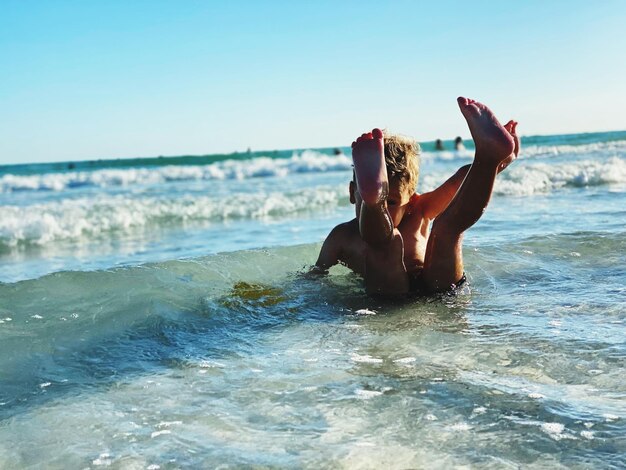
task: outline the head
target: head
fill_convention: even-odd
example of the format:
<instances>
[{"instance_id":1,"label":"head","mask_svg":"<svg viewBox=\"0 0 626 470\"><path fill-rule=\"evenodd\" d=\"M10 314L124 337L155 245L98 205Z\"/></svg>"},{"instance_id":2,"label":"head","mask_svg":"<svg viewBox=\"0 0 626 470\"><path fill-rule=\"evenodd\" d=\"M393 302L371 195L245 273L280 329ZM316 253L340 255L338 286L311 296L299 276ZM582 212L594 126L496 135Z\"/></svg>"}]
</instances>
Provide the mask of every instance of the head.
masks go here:
<instances>
[{"instance_id":1,"label":"head","mask_svg":"<svg viewBox=\"0 0 626 470\"><path fill-rule=\"evenodd\" d=\"M384 153L389 183L389 194L387 200L387 206L395 226L397 227L405 213L409 202L415 191L419 174L419 157L420 147L413 139L400 135L392 134L384 130ZM353 179L350 185L350 201L356 205L357 219L359 216L361 205L361 199L356 188L356 181L353 173Z\"/></svg>"}]
</instances>

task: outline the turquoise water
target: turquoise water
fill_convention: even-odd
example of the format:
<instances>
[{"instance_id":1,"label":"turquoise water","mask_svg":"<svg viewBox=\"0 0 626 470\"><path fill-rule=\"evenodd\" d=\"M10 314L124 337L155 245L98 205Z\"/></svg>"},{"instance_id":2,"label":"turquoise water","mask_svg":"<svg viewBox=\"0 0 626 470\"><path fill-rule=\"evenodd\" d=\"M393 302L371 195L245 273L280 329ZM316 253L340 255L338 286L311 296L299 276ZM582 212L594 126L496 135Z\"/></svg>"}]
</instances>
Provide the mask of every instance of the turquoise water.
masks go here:
<instances>
[{"instance_id":1,"label":"turquoise water","mask_svg":"<svg viewBox=\"0 0 626 470\"><path fill-rule=\"evenodd\" d=\"M305 274L330 228L354 214L346 196L351 161L331 149L167 159L41 165L0 167L0 468L209 468L218 466L276 468L620 468L626 465L626 387L623 380L626 355L626 281L625 254L626 132L526 138L520 159L499 177L488 212L466 235L464 252L470 285L459 295L383 304L364 295L359 279L342 267L333 268L326 279L309 279ZM471 158L471 152L437 152L427 142L422 160L419 191L430 190Z\"/></svg>"}]
</instances>

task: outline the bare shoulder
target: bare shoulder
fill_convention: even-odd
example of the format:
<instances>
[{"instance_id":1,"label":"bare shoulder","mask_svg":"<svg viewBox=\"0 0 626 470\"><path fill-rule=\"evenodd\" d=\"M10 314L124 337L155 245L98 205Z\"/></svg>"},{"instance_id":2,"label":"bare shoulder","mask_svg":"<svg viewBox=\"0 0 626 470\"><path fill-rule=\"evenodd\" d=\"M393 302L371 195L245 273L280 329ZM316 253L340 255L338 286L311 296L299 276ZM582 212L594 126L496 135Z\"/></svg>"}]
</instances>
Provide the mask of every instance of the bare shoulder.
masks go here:
<instances>
[{"instance_id":1,"label":"bare shoulder","mask_svg":"<svg viewBox=\"0 0 626 470\"><path fill-rule=\"evenodd\" d=\"M344 247L348 246L354 243L356 239L361 239L360 236L357 219L354 219L350 221L340 224L333 228L325 240L324 245L329 245L329 247L334 248L340 251L344 249Z\"/></svg>"},{"instance_id":2,"label":"bare shoulder","mask_svg":"<svg viewBox=\"0 0 626 470\"><path fill-rule=\"evenodd\" d=\"M361 235L359 233L358 222L356 218L347 222L337 225L329 234L328 238L332 237L338 239L345 239L349 240L354 237L358 237Z\"/></svg>"},{"instance_id":3,"label":"bare shoulder","mask_svg":"<svg viewBox=\"0 0 626 470\"><path fill-rule=\"evenodd\" d=\"M333 228L325 240L316 263L317 267L325 270L341 261L344 261L344 251L356 238L360 238L357 221L354 219L348 222L340 224Z\"/></svg>"},{"instance_id":4,"label":"bare shoulder","mask_svg":"<svg viewBox=\"0 0 626 470\"><path fill-rule=\"evenodd\" d=\"M437 207L440 205L439 200L439 194L436 190L422 194L416 204L415 212L423 219L433 219L437 211Z\"/></svg>"}]
</instances>

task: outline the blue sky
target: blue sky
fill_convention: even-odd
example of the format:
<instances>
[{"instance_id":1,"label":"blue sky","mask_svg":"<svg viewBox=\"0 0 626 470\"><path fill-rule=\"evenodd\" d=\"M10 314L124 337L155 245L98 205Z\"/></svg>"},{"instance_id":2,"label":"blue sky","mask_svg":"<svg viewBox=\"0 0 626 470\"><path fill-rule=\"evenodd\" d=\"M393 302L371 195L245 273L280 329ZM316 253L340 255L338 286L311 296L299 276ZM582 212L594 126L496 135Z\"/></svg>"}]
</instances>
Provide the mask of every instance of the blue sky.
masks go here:
<instances>
[{"instance_id":1,"label":"blue sky","mask_svg":"<svg viewBox=\"0 0 626 470\"><path fill-rule=\"evenodd\" d=\"M501 119L517 118L522 135L626 129L626 1L434 1L220 1L58 1L0 0L0 164L163 155L200 154L237 151L350 145L353 137L372 127L383 127L424 140L469 136L454 99L460 94L488 103Z\"/></svg>"}]
</instances>

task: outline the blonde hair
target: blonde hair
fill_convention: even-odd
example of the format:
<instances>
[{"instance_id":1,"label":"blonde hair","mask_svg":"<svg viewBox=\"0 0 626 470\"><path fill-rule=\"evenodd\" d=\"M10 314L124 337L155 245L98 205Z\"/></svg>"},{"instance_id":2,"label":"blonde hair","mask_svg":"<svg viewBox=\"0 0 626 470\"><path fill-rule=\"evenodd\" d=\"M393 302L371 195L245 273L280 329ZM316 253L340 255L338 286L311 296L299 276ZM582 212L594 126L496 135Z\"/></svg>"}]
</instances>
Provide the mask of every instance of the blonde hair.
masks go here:
<instances>
[{"instance_id":1,"label":"blonde hair","mask_svg":"<svg viewBox=\"0 0 626 470\"><path fill-rule=\"evenodd\" d=\"M396 181L399 185L400 192L403 192L408 189L411 193L415 192L419 175L419 162L420 146L415 140L405 136L390 133L384 129L384 153L388 176L390 180Z\"/></svg>"}]
</instances>

